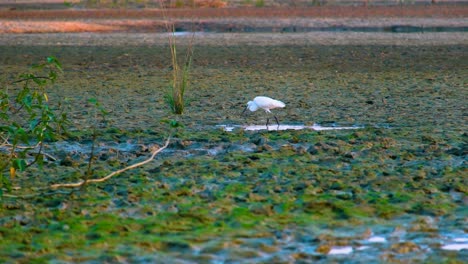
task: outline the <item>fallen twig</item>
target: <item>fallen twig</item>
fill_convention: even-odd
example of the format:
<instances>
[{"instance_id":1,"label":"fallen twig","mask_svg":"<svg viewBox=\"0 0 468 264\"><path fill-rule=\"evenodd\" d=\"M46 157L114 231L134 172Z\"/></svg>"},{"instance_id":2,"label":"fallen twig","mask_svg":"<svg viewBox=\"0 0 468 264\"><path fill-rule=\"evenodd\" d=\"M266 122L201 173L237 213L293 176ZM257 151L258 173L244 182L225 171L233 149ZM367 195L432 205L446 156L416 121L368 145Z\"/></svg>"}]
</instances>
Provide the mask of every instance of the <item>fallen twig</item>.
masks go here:
<instances>
[{"instance_id":1,"label":"fallen twig","mask_svg":"<svg viewBox=\"0 0 468 264\"><path fill-rule=\"evenodd\" d=\"M9 141L8 142L8 137L4 138L5 137L0 136L0 139L4 142L0 143L0 148L2 146L6 146L7 145Z\"/></svg>"},{"instance_id":2,"label":"fallen twig","mask_svg":"<svg viewBox=\"0 0 468 264\"><path fill-rule=\"evenodd\" d=\"M119 170L113 172L106 176L102 178L94 179L82 180L78 182L74 183L70 183L56 184L51 185L50 188L54 189L59 188L71 188L80 187L85 184L92 183L103 182L116 175L126 171L143 165L153 160L156 155L165 149L166 149L170 142L170 136L166 141L164 146L152 152L152 154L148 159L138 163L129 166Z\"/></svg>"},{"instance_id":3,"label":"fallen twig","mask_svg":"<svg viewBox=\"0 0 468 264\"><path fill-rule=\"evenodd\" d=\"M19 145L15 146L16 149L30 149L32 150L37 148L39 147L43 148L41 146L42 142L38 142L37 144L33 146L29 146ZM5 140L2 136L1 139L5 141L2 143L0 143L0 147L6 148L7 149L14 146L10 143L9 142L7 138ZM50 154L46 153L41 149L40 152L42 154L48 158L53 161L55 161L58 159L56 158ZM28 165L29 166L33 164Z\"/></svg>"},{"instance_id":4,"label":"fallen twig","mask_svg":"<svg viewBox=\"0 0 468 264\"><path fill-rule=\"evenodd\" d=\"M46 192L46 191L38 193L36 193L25 195L19 195L3 194L3 197L7 198L18 199L29 199L34 198L39 196L43 197L44 196L49 196L58 194L69 195L74 192L74 190L70 191L61 191L55 190L57 191L50 191Z\"/></svg>"}]
</instances>

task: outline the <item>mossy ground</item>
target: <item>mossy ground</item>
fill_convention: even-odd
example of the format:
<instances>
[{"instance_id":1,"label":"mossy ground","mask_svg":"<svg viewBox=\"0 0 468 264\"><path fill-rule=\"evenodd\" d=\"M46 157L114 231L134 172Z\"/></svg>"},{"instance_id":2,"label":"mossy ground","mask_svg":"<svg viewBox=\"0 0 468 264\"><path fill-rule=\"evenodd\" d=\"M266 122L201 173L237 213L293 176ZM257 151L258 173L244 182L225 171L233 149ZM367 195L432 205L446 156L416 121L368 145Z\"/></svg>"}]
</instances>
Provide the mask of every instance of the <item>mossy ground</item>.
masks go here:
<instances>
[{"instance_id":1,"label":"mossy ground","mask_svg":"<svg viewBox=\"0 0 468 264\"><path fill-rule=\"evenodd\" d=\"M61 61L65 72L50 91L51 103L66 100L72 126L68 141L90 142L92 125L98 124L98 142L136 142L144 145L161 144L169 133L163 119L176 119L185 126L175 132L170 152L161 154L153 163L115 177L103 183L90 185L70 195L56 194L23 199L3 198L0 212L0 262L38 263L56 260L76 262L96 260L101 262L172 260L212 261L217 260L259 260L264 252L276 256L262 261L281 261L280 253L299 261L327 261L322 249L335 245L355 245L368 231L388 227L421 236L441 237L446 227L466 233L467 174L466 163L466 90L467 63L466 46L321 46L196 46L186 114L173 117L163 99L170 78L169 51L167 47L59 47L2 47L1 69L3 82L11 81L29 65L53 54ZM290 124L335 123L342 125L359 124L364 129L339 131L222 131L214 125L264 123L264 114L240 117L245 103L256 95L265 95L280 99L288 106L276 112L281 122ZM71 155L71 163L51 162L41 170L34 168L11 179L14 186L22 186L13 194L26 195L51 183L75 181L86 171L86 156ZM464 253L440 251L434 244L434 251L428 252L417 245L397 240L368 255L387 262L413 260L462 262ZM94 175L98 177L142 159L143 152L130 157L115 155L101 156L94 164ZM282 243L289 231L296 240L317 246L316 254L284 251ZM104 118L96 116L86 100L95 97L110 113ZM68 153L50 153L64 160ZM344 228L352 235L338 232ZM248 152L238 146L248 146ZM208 149L217 149L213 155Z\"/></svg>"}]
</instances>

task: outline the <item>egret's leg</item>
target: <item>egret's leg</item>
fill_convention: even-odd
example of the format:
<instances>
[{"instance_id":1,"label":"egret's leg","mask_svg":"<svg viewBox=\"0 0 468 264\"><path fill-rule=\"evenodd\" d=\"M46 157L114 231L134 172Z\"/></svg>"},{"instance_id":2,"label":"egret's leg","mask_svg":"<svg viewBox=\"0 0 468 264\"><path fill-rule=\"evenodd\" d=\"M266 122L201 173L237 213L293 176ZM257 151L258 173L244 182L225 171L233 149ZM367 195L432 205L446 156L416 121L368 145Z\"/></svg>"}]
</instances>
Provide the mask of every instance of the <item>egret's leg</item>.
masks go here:
<instances>
[{"instance_id":1,"label":"egret's leg","mask_svg":"<svg viewBox=\"0 0 468 264\"><path fill-rule=\"evenodd\" d=\"M269 121L269 118L267 118L266 126L268 130Z\"/></svg>"},{"instance_id":2,"label":"egret's leg","mask_svg":"<svg viewBox=\"0 0 468 264\"><path fill-rule=\"evenodd\" d=\"M280 125L277 117L275 115L274 117L276 122L279 128Z\"/></svg>"}]
</instances>

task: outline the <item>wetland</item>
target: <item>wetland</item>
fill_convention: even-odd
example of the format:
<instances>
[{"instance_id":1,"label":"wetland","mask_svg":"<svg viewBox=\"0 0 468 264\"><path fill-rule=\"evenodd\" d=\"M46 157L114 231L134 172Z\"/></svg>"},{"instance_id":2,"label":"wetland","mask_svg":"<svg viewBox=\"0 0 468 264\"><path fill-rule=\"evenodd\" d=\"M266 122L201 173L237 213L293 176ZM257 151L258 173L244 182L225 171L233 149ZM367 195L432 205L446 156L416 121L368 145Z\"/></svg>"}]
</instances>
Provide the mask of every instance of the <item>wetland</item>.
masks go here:
<instances>
[{"instance_id":1,"label":"wetland","mask_svg":"<svg viewBox=\"0 0 468 264\"><path fill-rule=\"evenodd\" d=\"M467 115L466 109L468 65L466 33L405 33L307 32L303 33L201 33L195 35L193 66L190 71L190 86L186 92L186 112L182 115L172 115L164 99L171 77L170 51L166 39L159 33L64 33L1 35L1 85L15 91L13 81L33 64L53 54L63 65L63 73L47 90L52 109L66 109L70 122L68 132L60 138L46 143L44 151L53 158L45 159L43 168L32 167L10 179L14 189L1 197L0 221L0 263L103 263L326 263L333 262L360 263L374 261L389 263L437 262L462 263L468 258ZM98 178L147 158L152 147L163 145L169 135L172 142L151 163L81 189L43 190L52 184L78 181L86 172L90 156L93 151L92 177ZM259 111L241 117L245 103L258 95L270 96L286 103L286 108L273 110L282 125L281 129L262 129L267 116ZM95 98L106 111L105 117L96 113L88 98ZM183 55L189 36L179 36L178 48ZM171 129L167 120L175 120L183 126Z\"/></svg>"}]
</instances>

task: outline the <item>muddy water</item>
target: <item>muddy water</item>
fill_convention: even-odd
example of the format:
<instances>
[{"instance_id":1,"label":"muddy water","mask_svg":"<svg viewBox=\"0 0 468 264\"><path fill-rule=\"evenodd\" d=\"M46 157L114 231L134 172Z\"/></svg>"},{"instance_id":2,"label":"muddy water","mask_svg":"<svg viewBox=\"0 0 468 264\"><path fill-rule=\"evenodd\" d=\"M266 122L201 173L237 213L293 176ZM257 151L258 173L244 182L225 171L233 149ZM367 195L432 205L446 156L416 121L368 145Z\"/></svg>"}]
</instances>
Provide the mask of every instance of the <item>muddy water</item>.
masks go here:
<instances>
[{"instance_id":1,"label":"muddy water","mask_svg":"<svg viewBox=\"0 0 468 264\"><path fill-rule=\"evenodd\" d=\"M164 101L171 73L168 47L161 45L113 45L65 46L55 43L44 46L2 46L1 69L3 84L12 81L30 65L49 55L55 55L63 64L64 72L60 80L48 91L54 108L64 101L71 121L70 134L57 142L47 142L46 151L56 159L46 161L45 169L32 168L13 179L13 185L23 187L14 194L28 195L51 183L76 181L85 173L91 150L92 127L98 130L93 176L98 177L147 158L152 145L161 144L170 133L164 119L177 119L184 126L172 132L173 140L169 148L152 163L71 195L49 193L26 200L5 197L0 216L1 233L1 261L61 260L66 262L121 261L144 263L160 261L221 263L226 262L358 262L376 260L385 262L442 261L463 261L466 257L466 193L466 103L467 45L342 45L274 44L266 45L196 45L185 115L173 116ZM286 107L275 112L281 122L280 129L265 130L265 114L258 112L242 117L241 113L247 101L258 95L270 96L286 102ZM88 101L95 97L110 113L104 117L100 116ZM317 128L352 128L323 130Z\"/></svg>"}]
</instances>

